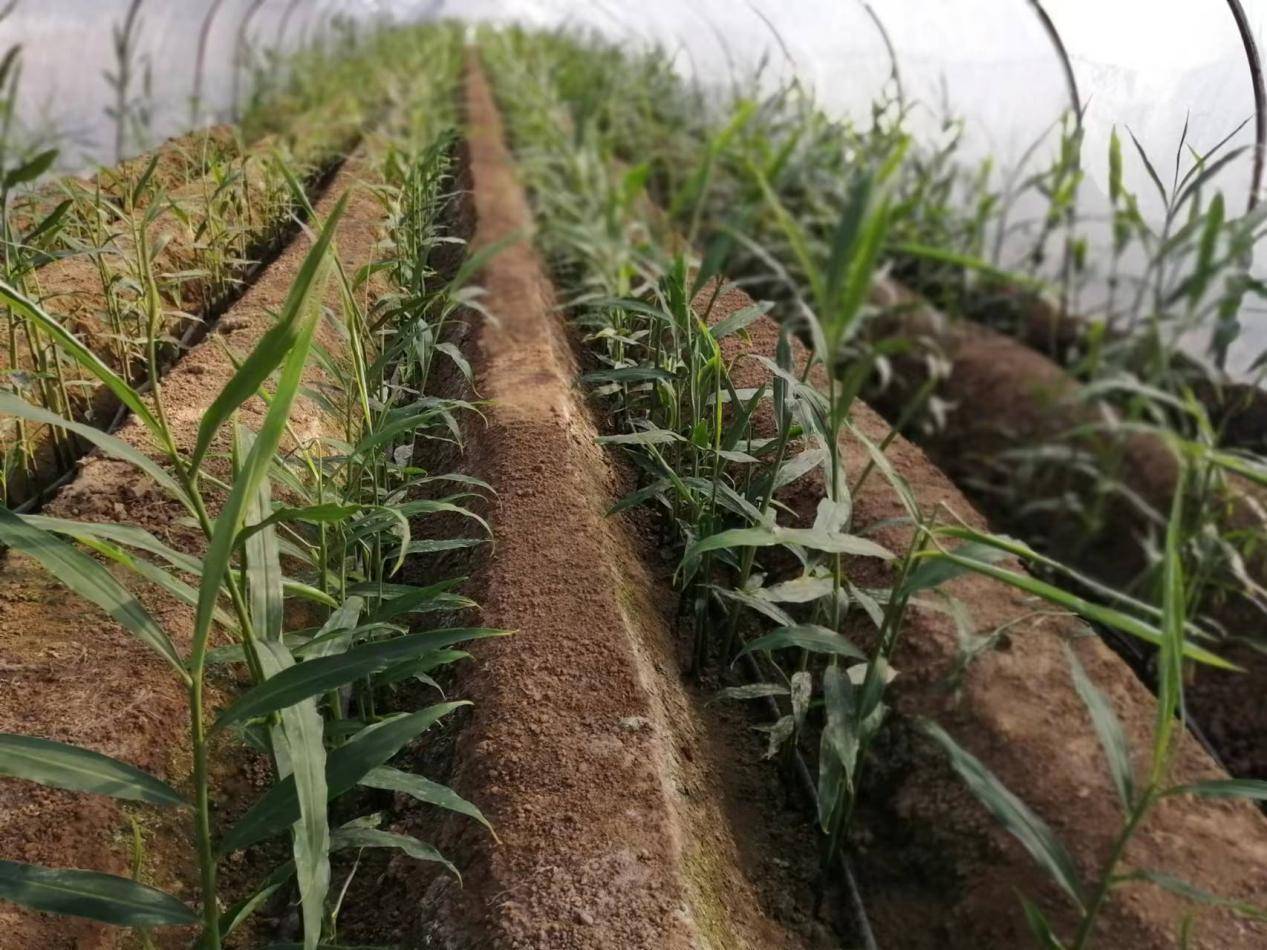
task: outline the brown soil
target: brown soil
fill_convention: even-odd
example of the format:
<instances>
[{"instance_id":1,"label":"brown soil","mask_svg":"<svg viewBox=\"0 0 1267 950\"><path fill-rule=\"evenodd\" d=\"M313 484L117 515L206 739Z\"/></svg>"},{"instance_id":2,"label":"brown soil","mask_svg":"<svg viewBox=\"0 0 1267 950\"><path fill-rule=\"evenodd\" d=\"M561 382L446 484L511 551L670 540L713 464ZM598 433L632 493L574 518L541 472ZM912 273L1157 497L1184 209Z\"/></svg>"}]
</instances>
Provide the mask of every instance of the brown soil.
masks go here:
<instances>
[{"instance_id":1,"label":"brown soil","mask_svg":"<svg viewBox=\"0 0 1267 950\"><path fill-rule=\"evenodd\" d=\"M1155 700L1122 662L1095 637L1077 637L1083 631L1073 618L1034 615L1037 605L989 579L972 575L944 584L941 591L966 605L979 635L1013 623L999 647L970 664L955 691L947 686L959 658L958 633L946 613L923 606L912 608L894 664L899 673L892 688L900 718L881 749L865 829L859 860L880 945L902 947L1015 947L1031 942L1016 893L1036 899L1061 931L1069 930L1071 910L1019 844L990 817L927 741L915 735L909 724L918 717L934 718L1044 818L1066 842L1087 877L1103 862L1121 819L1092 726L1071 682L1062 644L1072 641L1090 676L1110 698L1139 757L1149 746ZM1267 895L1267 820L1251 805L1175 799L1158 810L1136 838L1126 858L1131 867L1160 868L1213 892L1261 902ZM1097 933L1101 947L1172 947L1186 907L1160 890L1141 887L1121 891L1106 911ZM944 505L970 524L984 527L984 520L920 450L898 436L886 453L925 511ZM894 550L904 549L912 530L903 524L880 524L903 513L899 502L884 478L874 474L855 497L854 530L874 529L869 535ZM769 381L768 371L746 354L774 355L778 329L764 317L750 327L747 340L729 336L723 344L736 388L755 387ZM1217 948L1262 946L1267 930L1223 914L1208 914L1196 926L1193 946ZM1185 736L1173 777L1180 781L1221 774L1195 742ZM785 499L802 519L809 519L824 489L815 471L793 485ZM874 443L885 437L889 427L865 405L856 404L852 423ZM732 289L721 296L708 319L716 321L751 303L746 295ZM849 473L856 475L868 460L863 447L851 439L843 443ZM874 563L852 559L849 568L863 583L883 581ZM773 425L768 406L758 413L757 430ZM803 365L805 350L797 343L795 353Z\"/></svg>"},{"instance_id":2,"label":"brown soil","mask_svg":"<svg viewBox=\"0 0 1267 950\"><path fill-rule=\"evenodd\" d=\"M947 320L895 285L887 287L884 302L916 305L882 321L881 334L899 333L943 355L951 365L948 377L938 386L938 394L950 404L942 426L922 434L921 441L934 460L984 508L995 522L1041 542L1041 546L1109 583L1124 587L1133 583L1147 564L1142 541L1159 527L1117 495L1104 511L1107 528L1091 538L1084 523L1049 505L1018 512L1018 491L1026 502L1058 499L1068 493L1090 498L1091 484L1062 465L1043 465L1034 470L1001 460L1001 453L1040 445L1067 444L1096 454L1109 448L1109 437L1067 437L1075 427L1098 421L1097 409L1079 399L1080 385L1053 361L1012 338L974 324ZM1251 646L1233 641L1220 648L1228 659L1246 668L1246 674L1197 668L1185 695L1190 710L1232 774L1267 779L1267 709L1256 698L1267 678L1267 657ZM1120 479L1155 511L1167 512L1179 470L1174 456L1159 439L1139 433L1126 439ZM1267 509L1267 492L1235 477L1223 524L1237 532L1264 531L1261 512ZM911 393L927 376L923 347L899 362L896 383L879 396L877 404L890 419L898 418ZM1232 635L1259 640L1263 614L1244 599L1232 597L1208 604L1210 616ZM1246 561L1251 577L1267 582L1267 555L1261 552Z\"/></svg>"},{"instance_id":3,"label":"brown soil","mask_svg":"<svg viewBox=\"0 0 1267 950\"><path fill-rule=\"evenodd\" d=\"M439 877L427 893L431 906L413 944L450 947L778 947L803 945L805 938L763 914L737 826L725 803L754 792L746 778L723 790L725 768L743 769L743 758L715 742L716 726L681 683L669 625L675 598L643 564L641 541L628 522L604 516L622 488L622 477L595 441L597 430L576 386L576 363L554 309L554 297L541 261L527 240L532 218L503 139L501 124L483 73L472 58L466 84L477 249L517 232L525 238L501 250L481 275L491 319L472 318L469 353L487 420L467 435L466 469L490 482L498 493L489 511L496 547L476 559L470 589L482 604L482 623L515 630L514 637L479 645L476 664L464 670L457 692L476 703L456 741L453 785L479 802L496 828L501 844L469 826L456 831L446 850L463 854L464 887Z\"/></svg>"},{"instance_id":4,"label":"brown soil","mask_svg":"<svg viewBox=\"0 0 1267 950\"><path fill-rule=\"evenodd\" d=\"M0 729L80 744L128 761L181 787L189 774L185 692L164 664L96 609L68 595L28 558L10 552L0 573ZM145 830L144 879L195 903L198 897L186 813L161 814L150 808L125 808L111 800L52 790L16 780L0 779L0 856L30 862L129 874L132 839L126 816L135 814ZM273 323L309 246L302 239L288 248L216 327L213 338L194 348L163 382L163 394L178 445L188 452L204 411L235 370L228 351L241 359ZM184 512L131 467L93 454L83 461L77 478L48 505L48 514L76 519L138 524L182 551L201 553L201 536L181 522ZM370 174L362 159L348 161L317 205L318 214L328 214L341 194L353 189L337 238L338 253L348 274L374 260L383 212L371 190L357 185ZM0 948L110 947L118 944L122 934L89 922L39 915L8 904L0 908ZM216 795L227 816L255 794L268 772L254 757L226 748ZM162 592L121 575L181 649L187 649L192 627L191 610ZM342 430L302 397L291 416L295 434L304 441ZM224 863L225 897L257 880L267 870L250 854ZM147 433L131 420L117 434L136 447L152 452ZM261 400L251 400L241 409L241 423L257 426L265 410ZM317 342L336 354L342 339L330 324L320 325ZM223 678L213 684L213 704L238 684ZM337 306L339 292L333 282L327 289L329 305ZM320 381L320 371L311 367L308 385Z\"/></svg>"},{"instance_id":5,"label":"brown soil","mask_svg":"<svg viewBox=\"0 0 1267 950\"><path fill-rule=\"evenodd\" d=\"M1063 366L1074 366L1087 354L1089 321L1081 316L1068 314L1039 295L1016 288L993 287L974 291L970 299L955 301L951 309L1000 330ZM1258 385L1227 380L1215 386L1208 379L1205 369L1181 353L1176 353L1171 368L1190 377L1195 397L1206 407L1213 425L1221 431L1223 445L1261 452L1267 450L1267 392ZM1121 330L1114 330L1109 344L1121 345L1126 339Z\"/></svg>"},{"instance_id":6,"label":"brown soil","mask_svg":"<svg viewBox=\"0 0 1267 950\"><path fill-rule=\"evenodd\" d=\"M47 183L16 199L11 209L11 222L20 234L39 223L70 195L80 192L92 193L99 188L106 195L116 199L149 168L151 161L158 159L149 180L163 193L186 185L216 163L234 159L238 154L240 145L232 125L222 124L172 137L155 148L113 166L105 167L90 177L71 177Z\"/></svg>"},{"instance_id":7,"label":"brown soil","mask_svg":"<svg viewBox=\"0 0 1267 950\"><path fill-rule=\"evenodd\" d=\"M163 208L145 218L148 245L155 250L152 266L164 311L162 333L169 341L200 330L201 320L210 318L239 294L259 258L268 256L288 235L289 200L287 187L272 165L277 139L265 139L235 159L232 171L238 182L214 198L215 216L208 214L209 198L217 192L217 181L210 175L168 191ZM111 290L118 294L120 309L131 314L136 297L120 279L135 280L136 243L132 220L143 212L102 223L107 242L99 260L87 251L55 260L30 275L32 296L115 371L139 384L144 378L143 367L124 364L108 313ZM25 501L66 470L65 452L56 452L49 429L27 425L27 437L34 445L33 473L9 472L5 499L11 507ZM107 428L120 405L111 393L68 360L62 368L74 418ZM316 162L313 168L298 167L299 176L317 187L346 142L334 134L307 154ZM19 334L16 367L27 372L36 364L24 332ZM0 430L0 449L7 451L17 441L18 431L8 419ZM125 319L124 334L145 337L135 314ZM44 406L44 390L32 387L24 397ZM84 192L79 199L88 204L85 214L94 216L92 192ZM11 368L8 350L0 351L0 373ZM164 357L180 356L175 343L163 347ZM219 275L211 269L217 258L224 267Z\"/></svg>"}]
</instances>

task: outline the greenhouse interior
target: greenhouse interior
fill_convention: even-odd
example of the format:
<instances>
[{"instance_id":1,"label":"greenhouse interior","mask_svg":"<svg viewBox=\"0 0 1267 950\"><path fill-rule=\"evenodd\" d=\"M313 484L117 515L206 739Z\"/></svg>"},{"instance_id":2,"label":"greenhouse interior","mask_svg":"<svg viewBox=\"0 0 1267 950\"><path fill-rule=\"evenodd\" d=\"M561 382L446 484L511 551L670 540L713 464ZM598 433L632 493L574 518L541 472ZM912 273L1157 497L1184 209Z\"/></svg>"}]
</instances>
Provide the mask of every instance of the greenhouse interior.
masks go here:
<instances>
[{"instance_id":1,"label":"greenhouse interior","mask_svg":"<svg viewBox=\"0 0 1267 950\"><path fill-rule=\"evenodd\" d=\"M589 0L0 0L0 948L541 948L1043 950L1267 947L1267 271L1255 255L1267 228L1267 0Z\"/></svg>"}]
</instances>

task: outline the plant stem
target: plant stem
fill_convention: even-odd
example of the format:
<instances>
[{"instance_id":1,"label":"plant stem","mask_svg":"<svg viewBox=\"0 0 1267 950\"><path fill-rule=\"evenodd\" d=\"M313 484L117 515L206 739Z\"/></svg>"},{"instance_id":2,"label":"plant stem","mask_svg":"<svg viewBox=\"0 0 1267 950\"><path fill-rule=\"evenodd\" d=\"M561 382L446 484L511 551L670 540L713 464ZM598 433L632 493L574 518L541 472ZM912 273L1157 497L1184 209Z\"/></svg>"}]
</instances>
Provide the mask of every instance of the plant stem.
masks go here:
<instances>
[{"instance_id":1,"label":"plant stem","mask_svg":"<svg viewBox=\"0 0 1267 950\"><path fill-rule=\"evenodd\" d=\"M1074 940L1071 950L1084 950L1089 944L1095 923L1114 882L1114 871L1137 827L1147 815L1156 799L1154 791L1150 788L1143 795L1115 840L1091 901L1087 908Z\"/></svg>"},{"instance_id":2,"label":"plant stem","mask_svg":"<svg viewBox=\"0 0 1267 950\"><path fill-rule=\"evenodd\" d=\"M200 868L204 923L203 946L206 950L219 950L221 943L219 927L219 912L216 894L217 867L211 825L207 744L203 719L203 684L201 671L196 671L190 689L191 738L193 750L193 780L195 791L195 826Z\"/></svg>"}]
</instances>

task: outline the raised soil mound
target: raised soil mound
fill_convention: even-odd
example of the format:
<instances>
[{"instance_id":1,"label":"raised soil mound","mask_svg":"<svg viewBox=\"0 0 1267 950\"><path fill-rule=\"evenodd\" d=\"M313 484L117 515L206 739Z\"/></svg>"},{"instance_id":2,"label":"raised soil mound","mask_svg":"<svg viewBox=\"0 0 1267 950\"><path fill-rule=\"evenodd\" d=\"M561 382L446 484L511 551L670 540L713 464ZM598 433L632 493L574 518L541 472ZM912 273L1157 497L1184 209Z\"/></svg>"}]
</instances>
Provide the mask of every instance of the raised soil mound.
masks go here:
<instances>
[{"instance_id":1,"label":"raised soil mound","mask_svg":"<svg viewBox=\"0 0 1267 950\"><path fill-rule=\"evenodd\" d=\"M33 735L83 746L126 761L180 787L189 773L187 696L168 666L97 609L70 594L28 557L9 552L0 567L0 731ZM145 843L143 879L196 904L197 876L187 811L161 815L113 801L0 778L0 857L51 866L88 868L126 876L131 873L131 815L141 821ZM214 329L214 335L193 349L162 382L163 395L178 447L191 451L202 416L236 369L227 349L241 359L273 324L309 248L307 239L290 245ZM46 515L139 525L178 550L201 555L202 535L182 522L186 512L131 466L93 454L84 459L76 477L45 509ZM373 261L383 221L383 208L370 190L360 184L370 172L362 161L350 158L315 207L318 215L327 216L343 192L353 191L336 237L338 255L349 274ZM85 920L37 914L4 902L0 907L0 948L101 948L119 946L121 932ZM134 575L119 575L170 635L178 650L187 652L192 634L192 609L156 587L138 585ZM220 760L218 800L256 794L258 763L243 755ZM299 439L339 434L313 401L299 397L291 424ZM116 435L144 452L152 449L145 427L130 419ZM344 343L332 326L324 322L318 328L317 343L336 355ZM258 427L265 405L257 396L240 409L242 425ZM211 716L218 701L239 683L212 683ZM327 286L327 304L338 306L338 285ZM314 364L305 382L313 386L322 376ZM227 444L211 448L227 457Z\"/></svg>"}]
</instances>

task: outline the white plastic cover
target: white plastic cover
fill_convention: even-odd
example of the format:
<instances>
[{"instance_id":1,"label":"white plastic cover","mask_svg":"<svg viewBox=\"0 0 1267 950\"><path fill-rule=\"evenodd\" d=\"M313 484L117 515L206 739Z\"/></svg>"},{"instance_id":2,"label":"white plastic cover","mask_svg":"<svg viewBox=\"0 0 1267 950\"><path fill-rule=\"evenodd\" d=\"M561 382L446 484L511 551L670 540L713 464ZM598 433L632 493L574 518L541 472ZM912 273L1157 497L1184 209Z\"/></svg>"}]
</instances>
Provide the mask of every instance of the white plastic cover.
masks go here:
<instances>
[{"instance_id":1,"label":"white plastic cover","mask_svg":"<svg viewBox=\"0 0 1267 950\"><path fill-rule=\"evenodd\" d=\"M1058 141L1054 129L1073 101L1062 61L1030 0L598 0L142 0L138 55L150 70L151 136L156 139L188 127L200 29L214 7L206 42L203 121L230 114L235 76L242 77L240 35L256 55L270 47L290 48L327 29L336 14L358 19L443 17L589 29L631 44L657 44L674 52L681 73L711 83L749 76L764 62L769 83L797 74L827 108L865 121L874 97L897 88L913 106L913 127L933 136L946 110L966 121L962 158L974 162L991 155L1004 172L1029 155L1031 170L1045 165ZM1186 145L1203 152L1245 123L1224 148L1253 145L1254 102L1247 58L1227 0L1041 0L1071 61L1080 104L1085 108L1081 215L1092 223L1106 209L1108 140L1115 126L1127 147L1126 177L1147 218L1157 220L1163 208L1127 133L1133 133L1167 181L1187 123ZM0 25L0 50L21 41L25 63L19 114L26 131L55 130L73 137L67 165L113 160L112 92L102 75L113 68L112 30L132 0L19 0L16 11ZM1230 209L1244 209L1250 193L1252 147L1221 171L1212 184L1224 191ZM1267 0L1242 0L1256 38L1267 20Z\"/></svg>"}]
</instances>

